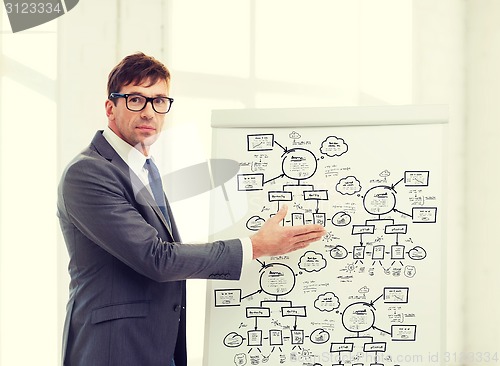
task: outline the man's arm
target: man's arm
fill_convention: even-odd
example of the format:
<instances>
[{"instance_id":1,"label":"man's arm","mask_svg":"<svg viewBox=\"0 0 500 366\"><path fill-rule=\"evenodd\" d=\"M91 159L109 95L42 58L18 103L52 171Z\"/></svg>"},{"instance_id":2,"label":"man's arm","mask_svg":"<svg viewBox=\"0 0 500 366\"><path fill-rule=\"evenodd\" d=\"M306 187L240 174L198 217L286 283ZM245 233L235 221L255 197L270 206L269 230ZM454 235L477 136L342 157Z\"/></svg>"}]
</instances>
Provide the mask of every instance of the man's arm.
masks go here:
<instances>
[{"instance_id":1,"label":"man's arm","mask_svg":"<svg viewBox=\"0 0 500 366\"><path fill-rule=\"evenodd\" d=\"M58 201L59 215L64 236L72 248L78 248L76 254L80 263L85 260L98 264L94 258L89 259L91 251L97 253L103 261L108 259L94 247L96 245L137 272L158 282L182 280L190 278L212 278L214 274L224 273L227 279L238 279L241 272L242 248L239 240L227 240L201 244L180 244L173 242L168 242L161 238L156 228L161 226L160 221L153 209L148 206L135 202L133 189L123 187L128 178L120 169L100 157L95 155L78 160L69 167L63 177L60 188Z\"/></svg>"},{"instance_id":2,"label":"man's arm","mask_svg":"<svg viewBox=\"0 0 500 366\"><path fill-rule=\"evenodd\" d=\"M71 166L66 173L62 186L59 205L63 220L73 223L87 238L138 272L159 282L191 278L210 278L211 274L220 271L230 273L229 279L239 278L242 262L241 246L238 240L228 240L205 244L179 245L161 240L156 229L142 217L125 196L119 177L121 173L109 163L99 162L95 159L84 159ZM276 215L266 221L262 227L251 239L254 258L272 255L279 255L303 248L313 242L319 240L324 233L323 227L318 225L306 225L294 227L282 227L281 222L286 215L287 209L283 207Z\"/></svg>"},{"instance_id":3,"label":"man's arm","mask_svg":"<svg viewBox=\"0 0 500 366\"><path fill-rule=\"evenodd\" d=\"M285 218L287 211L287 206L282 206L278 213L266 221L259 231L251 237L253 252L253 260L263 256L280 255L304 248L313 242L320 240L325 233L324 227L316 224L286 227L281 225L281 221Z\"/></svg>"}]
</instances>

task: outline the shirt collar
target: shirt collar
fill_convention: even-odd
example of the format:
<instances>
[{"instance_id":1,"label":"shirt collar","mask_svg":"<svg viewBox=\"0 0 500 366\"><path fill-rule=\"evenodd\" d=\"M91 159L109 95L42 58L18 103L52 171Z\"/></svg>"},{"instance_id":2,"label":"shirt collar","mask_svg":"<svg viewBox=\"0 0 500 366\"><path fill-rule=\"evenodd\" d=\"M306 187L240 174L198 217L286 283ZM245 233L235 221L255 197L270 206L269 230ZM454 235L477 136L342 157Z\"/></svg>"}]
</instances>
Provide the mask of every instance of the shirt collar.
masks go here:
<instances>
[{"instance_id":1,"label":"shirt collar","mask_svg":"<svg viewBox=\"0 0 500 366\"><path fill-rule=\"evenodd\" d=\"M138 175L139 175L144 166L146 159L151 158L151 156L146 156L129 144L116 135L108 126L103 132L103 136L118 154L133 171Z\"/></svg>"}]
</instances>

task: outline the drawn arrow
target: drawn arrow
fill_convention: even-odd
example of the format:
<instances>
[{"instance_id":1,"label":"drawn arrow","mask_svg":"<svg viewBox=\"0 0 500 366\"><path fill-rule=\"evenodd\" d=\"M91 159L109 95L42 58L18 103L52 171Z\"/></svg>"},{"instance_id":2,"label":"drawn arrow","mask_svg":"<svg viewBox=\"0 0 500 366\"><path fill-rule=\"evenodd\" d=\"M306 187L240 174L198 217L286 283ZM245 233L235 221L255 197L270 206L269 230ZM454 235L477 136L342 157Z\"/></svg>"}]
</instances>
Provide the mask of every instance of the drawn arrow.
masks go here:
<instances>
[{"instance_id":1,"label":"drawn arrow","mask_svg":"<svg viewBox=\"0 0 500 366\"><path fill-rule=\"evenodd\" d=\"M241 301L242 300L249 297L254 295L258 293L260 293L264 290L261 289L257 291L243 297L241 297Z\"/></svg>"},{"instance_id":2,"label":"drawn arrow","mask_svg":"<svg viewBox=\"0 0 500 366\"><path fill-rule=\"evenodd\" d=\"M396 184L392 184L390 188L392 190L397 193L394 189L396 186L397 185L402 181L405 179L403 178L401 178Z\"/></svg>"},{"instance_id":3,"label":"drawn arrow","mask_svg":"<svg viewBox=\"0 0 500 366\"><path fill-rule=\"evenodd\" d=\"M285 153L289 150L285 147L284 147L276 141L273 142L276 144L284 150L284 154Z\"/></svg>"},{"instance_id":4,"label":"drawn arrow","mask_svg":"<svg viewBox=\"0 0 500 366\"><path fill-rule=\"evenodd\" d=\"M398 210L394 208L393 211L399 213L403 215L405 215L409 217L412 217L412 215L410 215L401 211Z\"/></svg>"},{"instance_id":5,"label":"drawn arrow","mask_svg":"<svg viewBox=\"0 0 500 366\"><path fill-rule=\"evenodd\" d=\"M266 265L265 262L263 262L258 259L255 260L260 263L263 269L264 267L265 269Z\"/></svg>"},{"instance_id":6,"label":"drawn arrow","mask_svg":"<svg viewBox=\"0 0 500 366\"><path fill-rule=\"evenodd\" d=\"M374 326L372 326L372 330L373 329L380 331L389 335L390 335L392 334L386 331L381 329Z\"/></svg>"},{"instance_id":7,"label":"drawn arrow","mask_svg":"<svg viewBox=\"0 0 500 366\"><path fill-rule=\"evenodd\" d=\"M284 174L282 174L278 176L269 180L263 182L263 184L265 184L275 180L279 178L285 177L284 176Z\"/></svg>"},{"instance_id":8,"label":"drawn arrow","mask_svg":"<svg viewBox=\"0 0 500 366\"><path fill-rule=\"evenodd\" d=\"M383 297L383 294L381 295L376 299L370 302L370 306L372 306L373 308L373 304L381 298Z\"/></svg>"}]
</instances>

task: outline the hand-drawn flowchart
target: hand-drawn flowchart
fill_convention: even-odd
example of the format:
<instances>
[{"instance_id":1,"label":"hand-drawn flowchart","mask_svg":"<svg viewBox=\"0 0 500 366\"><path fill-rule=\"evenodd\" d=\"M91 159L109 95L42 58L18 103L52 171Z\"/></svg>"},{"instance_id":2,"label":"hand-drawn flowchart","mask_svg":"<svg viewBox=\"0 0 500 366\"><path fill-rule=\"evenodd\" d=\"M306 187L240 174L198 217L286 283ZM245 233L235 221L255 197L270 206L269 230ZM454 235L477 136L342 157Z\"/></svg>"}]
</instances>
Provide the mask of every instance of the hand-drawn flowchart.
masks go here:
<instances>
[{"instance_id":1,"label":"hand-drawn flowchart","mask_svg":"<svg viewBox=\"0 0 500 366\"><path fill-rule=\"evenodd\" d=\"M246 195L249 203L249 214L225 234L251 235L286 203L288 212L282 224L287 226L314 223L322 225L328 230L323 239L303 250L286 255L259 259L245 268L240 282L210 281L208 301L210 348L205 365L301 365L306 366L355 365L391 366L413 364L421 356L423 364L429 350L440 346L440 333L435 331L440 322L441 296L441 240L442 170L441 153L423 140L427 132L414 126L397 126L400 135L391 127L374 128L287 129L228 132L234 134L232 147L219 147L219 157L237 157L241 168L235 183L236 194Z\"/></svg>"}]
</instances>

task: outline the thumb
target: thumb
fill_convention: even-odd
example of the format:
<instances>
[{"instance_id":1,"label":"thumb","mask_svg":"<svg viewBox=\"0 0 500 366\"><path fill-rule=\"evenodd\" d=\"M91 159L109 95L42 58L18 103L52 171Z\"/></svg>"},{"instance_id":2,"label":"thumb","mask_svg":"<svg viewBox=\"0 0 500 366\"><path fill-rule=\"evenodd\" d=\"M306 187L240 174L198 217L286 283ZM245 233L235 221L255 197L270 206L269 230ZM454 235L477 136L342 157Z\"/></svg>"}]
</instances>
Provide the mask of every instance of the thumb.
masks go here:
<instances>
[{"instance_id":1,"label":"thumb","mask_svg":"<svg viewBox=\"0 0 500 366\"><path fill-rule=\"evenodd\" d=\"M280 209L273 217L273 221L280 223L286 216L288 209L287 205L283 205Z\"/></svg>"}]
</instances>

